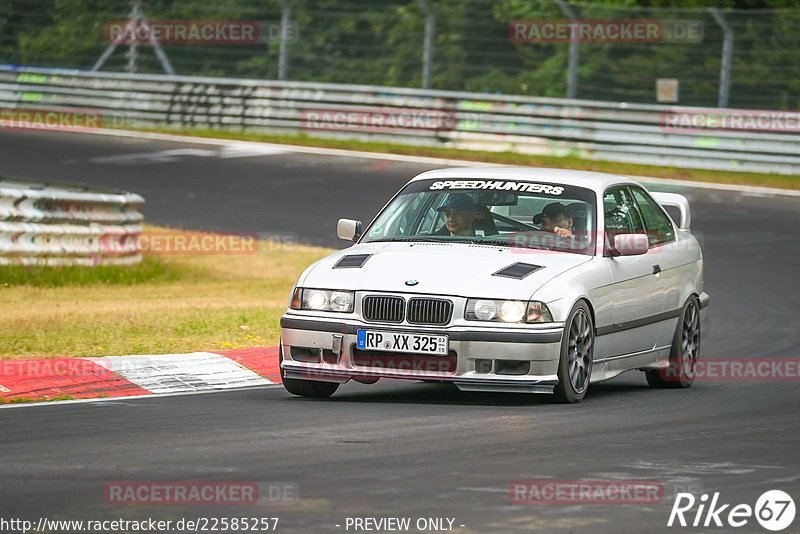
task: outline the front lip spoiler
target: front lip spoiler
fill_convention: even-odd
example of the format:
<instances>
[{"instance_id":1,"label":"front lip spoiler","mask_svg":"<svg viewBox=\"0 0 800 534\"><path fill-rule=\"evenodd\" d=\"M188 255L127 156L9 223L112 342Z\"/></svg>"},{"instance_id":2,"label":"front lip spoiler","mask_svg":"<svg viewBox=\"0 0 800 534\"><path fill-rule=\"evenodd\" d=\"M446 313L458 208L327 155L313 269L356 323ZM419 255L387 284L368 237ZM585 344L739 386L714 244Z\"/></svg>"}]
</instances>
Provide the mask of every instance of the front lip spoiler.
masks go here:
<instances>
[{"instance_id":1,"label":"front lip spoiler","mask_svg":"<svg viewBox=\"0 0 800 534\"><path fill-rule=\"evenodd\" d=\"M492 392L505 393L511 392L552 394L558 381L556 376L540 379L527 380L495 378L486 379L477 377L462 377L447 375L410 375L385 371L377 372L373 370L364 371L309 367L289 361L283 361L281 365L285 378L303 380L309 380L309 374L316 380L344 383L351 379L364 377L375 378L386 378L412 380L423 380L452 382L462 391Z\"/></svg>"},{"instance_id":2,"label":"front lip spoiler","mask_svg":"<svg viewBox=\"0 0 800 534\"><path fill-rule=\"evenodd\" d=\"M416 327L411 329L407 326L394 326L383 324L369 324L357 325L341 322L282 316L280 322L281 328L356 335L358 329L369 328L414 333L447 334L450 340L456 341L475 342L537 343L556 343L561 342L563 327L554 325L553 331L501 331L479 330L461 331L444 328L439 330L427 330L423 327Z\"/></svg>"}]
</instances>

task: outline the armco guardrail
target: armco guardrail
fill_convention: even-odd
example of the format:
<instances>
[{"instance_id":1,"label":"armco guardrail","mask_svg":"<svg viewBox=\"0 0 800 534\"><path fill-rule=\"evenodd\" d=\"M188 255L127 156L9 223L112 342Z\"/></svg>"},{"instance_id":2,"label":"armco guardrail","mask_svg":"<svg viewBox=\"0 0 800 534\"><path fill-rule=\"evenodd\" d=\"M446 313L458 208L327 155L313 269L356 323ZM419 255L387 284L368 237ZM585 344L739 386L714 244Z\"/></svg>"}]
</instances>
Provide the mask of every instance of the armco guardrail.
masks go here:
<instances>
[{"instance_id":1,"label":"armco guardrail","mask_svg":"<svg viewBox=\"0 0 800 534\"><path fill-rule=\"evenodd\" d=\"M103 128L152 125L187 128L219 128L280 133L309 133L317 136L376 140L434 146L516 152L543 155L573 155L591 159L722 170L800 174L800 131L797 112L757 112L528 97L386 87L157 75L137 75L0 66L0 107L7 113L6 128L25 112L46 109L90 108L101 115ZM734 126L727 130L711 127L701 130L670 122L676 118L691 119L700 117L707 126L716 117L728 117Z\"/></svg>"},{"instance_id":2,"label":"armco guardrail","mask_svg":"<svg viewBox=\"0 0 800 534\"><path fill-rule=\"evenodd\" d=\"M75 184L56 184L0 177L0 265L45 265L49 266L72 265L133 264L141 261L139 238L143 217L136 209L145 201L141 195Z\"/></svg>"}]
</instances>

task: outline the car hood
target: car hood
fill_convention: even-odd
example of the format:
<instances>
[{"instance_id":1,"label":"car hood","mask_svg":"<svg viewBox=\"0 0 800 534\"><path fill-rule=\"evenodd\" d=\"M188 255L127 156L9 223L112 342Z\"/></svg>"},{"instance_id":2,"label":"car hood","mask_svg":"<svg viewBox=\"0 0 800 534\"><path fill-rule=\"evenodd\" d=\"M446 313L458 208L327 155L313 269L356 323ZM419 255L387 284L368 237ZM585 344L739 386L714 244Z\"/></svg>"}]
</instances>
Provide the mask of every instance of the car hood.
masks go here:
<instances>
[{"instance_id":1,"label":"car hood","mask_svg":"<svg viewBox=\"0 0 800 534\"><path fill-rule=\"evenodd\" d=\"M527 249L523 250L497 246L450 243L393 242L359 244L324 258L308 268L297 284L303 287L430 294L493 298L526 299L537 289L560 273L592 260L591 256L577 254ZM518 261L543 267L520 279L493 275L498 271ZM370 257L359 267L334 267L343 257L367 253ZM414 286L405 283L412 280L417 282Z\"/></svg>"}]
</instances>

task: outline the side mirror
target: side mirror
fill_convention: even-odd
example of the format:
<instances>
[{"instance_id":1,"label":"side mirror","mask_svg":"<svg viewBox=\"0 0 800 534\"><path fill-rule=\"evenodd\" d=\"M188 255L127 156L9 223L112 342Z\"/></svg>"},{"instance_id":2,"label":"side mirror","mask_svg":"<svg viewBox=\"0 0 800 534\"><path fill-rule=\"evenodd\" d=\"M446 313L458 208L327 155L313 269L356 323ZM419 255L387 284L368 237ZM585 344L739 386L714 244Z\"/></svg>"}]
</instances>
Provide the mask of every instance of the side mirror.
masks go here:
<instances>
[{"instance_id":1,"label":"side mirror","mask_svg":"<svg viewBox=\"0 0 800 534\"><path fill-rule=\"evenodd\" d=\"M613 256L624 256L641 255L647 253L649 246L649 242L648 235L643 233L634 233L630 234L615 234L612 253Z\"/></svg>"},{"instance_id":2,"label":"side mirror","mask_svg":"<svg viewBox=\"0 0 800 534\"><path fill-rule=\"evenodd\" d=\"M341 239L349 241L355 241L360 237L362 229L362 222L348 219L339 219L337 226L337 236Z\"/></svg>"}]
</instances>

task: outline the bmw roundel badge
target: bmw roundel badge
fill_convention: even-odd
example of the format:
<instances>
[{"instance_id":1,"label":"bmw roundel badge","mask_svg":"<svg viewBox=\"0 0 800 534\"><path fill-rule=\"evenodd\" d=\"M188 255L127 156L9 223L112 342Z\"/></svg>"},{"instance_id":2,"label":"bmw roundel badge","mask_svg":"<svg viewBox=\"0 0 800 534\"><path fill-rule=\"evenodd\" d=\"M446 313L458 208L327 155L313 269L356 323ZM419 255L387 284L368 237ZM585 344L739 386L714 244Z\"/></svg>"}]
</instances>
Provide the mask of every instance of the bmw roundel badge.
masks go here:
<instances>
[{"instance_id":1,"label":"bmw roundel badge","mask_svg":"<svg viewBox=\"0 0 800 534\"><path fill-rule=\"evenodd\" d=\"M407 280L405 283L405 285L410 286L415 286L419 284L419 281L417 280Z\"/></svg>"}]
</instances>

